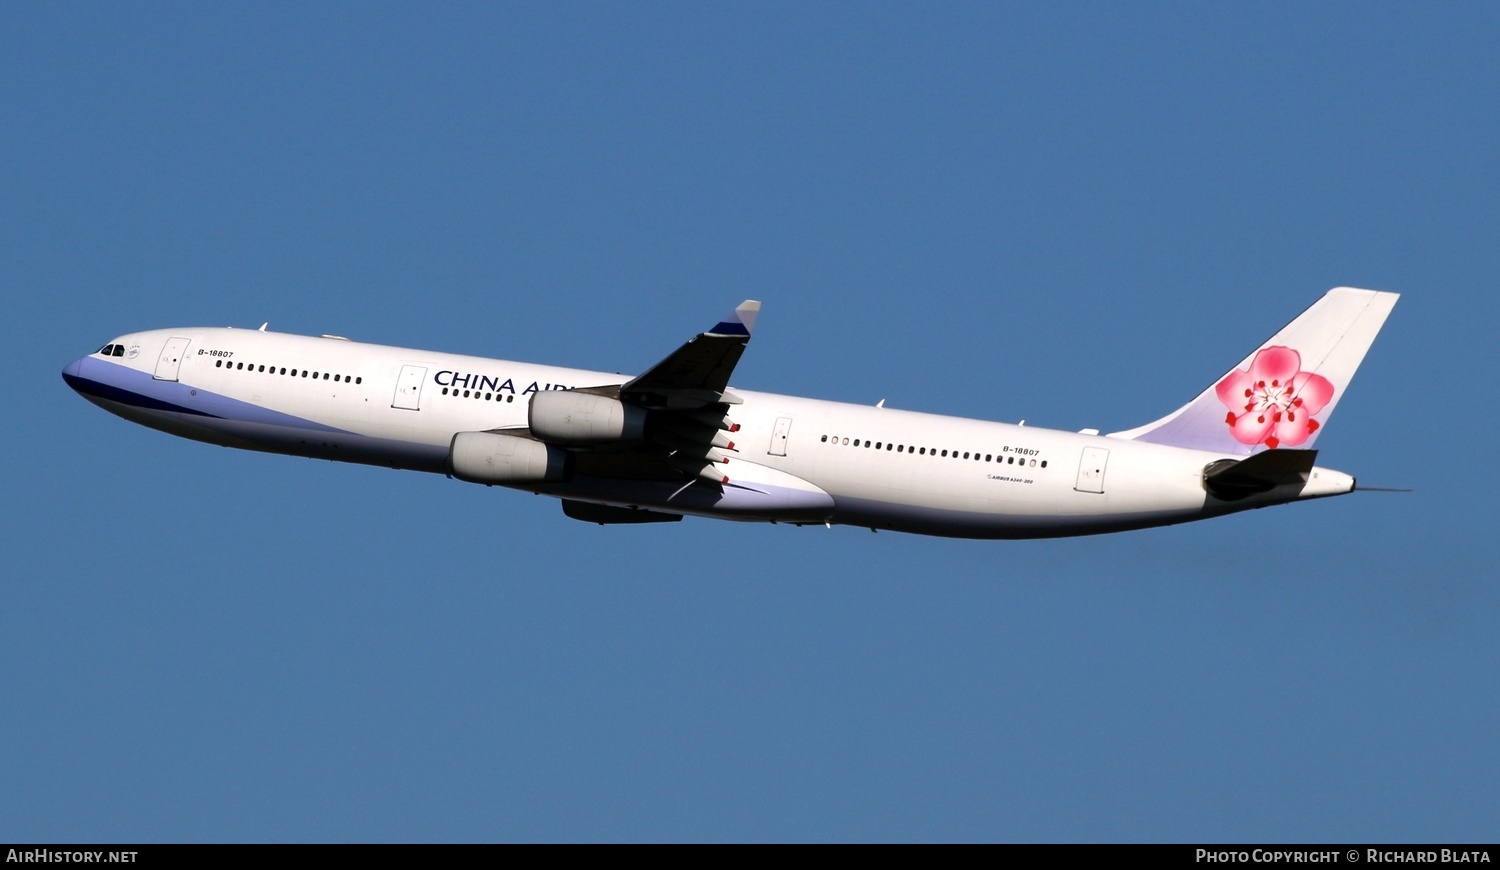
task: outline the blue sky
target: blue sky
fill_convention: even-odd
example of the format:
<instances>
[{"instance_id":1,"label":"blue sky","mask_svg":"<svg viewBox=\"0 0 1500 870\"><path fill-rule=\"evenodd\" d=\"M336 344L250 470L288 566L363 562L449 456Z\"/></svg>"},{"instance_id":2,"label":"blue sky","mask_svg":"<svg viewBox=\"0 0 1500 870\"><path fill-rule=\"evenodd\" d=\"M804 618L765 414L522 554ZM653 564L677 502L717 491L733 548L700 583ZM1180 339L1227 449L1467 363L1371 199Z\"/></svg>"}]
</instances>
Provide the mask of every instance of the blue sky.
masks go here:
<instances>
[{"instance_id":1,"label":"blue sky","mask_svg":"<svg viewBox=\"0 0 1500 870\"><path fill-rule=\"evenodd\" d=\"M0 271L13 390L3 458L9 506L0 556L0 838L11 840L964 840L1493 841L1500 816L1500 602L1491 469L1495 427L1500 11L1483 4L440 4L47 4L7 6L0 21ZM64 387L60 367L126 330L233 324L610 370L639 371L749 297L766 304L737 386L1071 429L1122 429L1159 417L1193 396L1329 287L1348 284L1404 293L1320 443L1320 463L1414 494L1362 494L1169 529L1054 542L977 542L689 520L669 527L603 528L565 520L554 501L428 476L226 450L172 438L104 414Z\"/></svg>"}]
</instances>

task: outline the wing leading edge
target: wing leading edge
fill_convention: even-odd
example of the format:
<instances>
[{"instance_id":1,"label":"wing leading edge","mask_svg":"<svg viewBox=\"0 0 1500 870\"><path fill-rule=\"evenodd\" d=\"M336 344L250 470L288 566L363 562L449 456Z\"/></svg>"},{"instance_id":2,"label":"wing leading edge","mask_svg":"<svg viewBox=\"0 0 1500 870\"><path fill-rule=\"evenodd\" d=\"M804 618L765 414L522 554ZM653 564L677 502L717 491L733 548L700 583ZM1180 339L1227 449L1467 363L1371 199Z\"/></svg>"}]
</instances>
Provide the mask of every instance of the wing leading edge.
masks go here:
<instances>
[{"instance_id":1,"label":"wing leading edge","mask_svg":"<svg viewBox=\"0 0 1500 870\"><path fill-rule=\"evenodd\" d=\"M728 382L748 343L761 307L760 301L746 300L728 317L707 331L699 334L645 372L619 388L621 399L648 409L688 410L718 404L739 404L740 400L727 392Z\"/></svg>"}]
</instances>

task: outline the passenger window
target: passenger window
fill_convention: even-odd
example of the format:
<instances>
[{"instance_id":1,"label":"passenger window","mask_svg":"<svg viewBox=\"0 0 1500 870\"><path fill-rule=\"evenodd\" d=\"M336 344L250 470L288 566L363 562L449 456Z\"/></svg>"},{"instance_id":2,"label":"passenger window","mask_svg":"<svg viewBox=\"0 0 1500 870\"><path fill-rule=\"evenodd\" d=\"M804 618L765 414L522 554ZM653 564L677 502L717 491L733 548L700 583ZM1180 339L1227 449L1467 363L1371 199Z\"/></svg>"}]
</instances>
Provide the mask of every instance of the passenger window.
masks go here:
<instances>
[{"instance_id":1,"label":"passenger window","mask_svg":"<svg viewBox=\"0 0 1500 870\"><path fill-rule=\"evenodd\" d=\"M357 377L355 381L356 385L362 384L362 377Z\"/></svg>"},{"instance_id":2,"label":"passenger window","mask_svg":"<svg viewBox=\"0 0 1500 870\"><path fill-rule=\"evenodd\" d=\"M216 360L216 367L222 367L223 361L221 358L220 360Z\"/></svg>"},{"instance_id":3,"label":"passenger window","mask_svg":"<svg viewBox=\"0 0 1500 870\"><path fill-rule=\"evenodd\" d=\"M1040 464L1041 469L1042 468L1046 468L1047 466L1047 461L1043 459Z\"/></svg>"}]
</instances>

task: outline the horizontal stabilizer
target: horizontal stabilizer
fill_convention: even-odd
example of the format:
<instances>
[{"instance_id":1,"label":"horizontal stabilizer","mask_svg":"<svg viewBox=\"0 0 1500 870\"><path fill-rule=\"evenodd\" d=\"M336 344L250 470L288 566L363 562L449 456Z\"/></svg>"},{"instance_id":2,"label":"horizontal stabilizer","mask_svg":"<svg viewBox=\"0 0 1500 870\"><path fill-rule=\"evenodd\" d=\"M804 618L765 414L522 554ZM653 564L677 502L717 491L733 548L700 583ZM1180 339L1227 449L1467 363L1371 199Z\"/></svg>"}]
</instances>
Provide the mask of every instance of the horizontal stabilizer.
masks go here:
<instances>
[{"instance_id":1,"label":"horizontal stabilizer","mask_svg":"<svg viewBox=\"0 0 1500 870\"><path fill-rule=\"evenodd\" d=\"M1221 460L1205 468L1203 484L1206 490L1221 499L1234 500L1269 491L1279 486L1292 485L1300 487L1306 484L1313 469L1317 454L1317 450L1290 449L1285 448L1261 452L1243 460Z\"/></svg>"},{"instance_id":2,"label":"horizontal stabilizer","mask_svg":"<svg viewBox=\"0 0 1500 870\"><path fill-rule=\"evenodd\" d=\"M569 499L562 499L563 513L569 518L602 525L613 524L633 524L675 522L682 520L682 515L640 509L605 505Z\"/></svg>"}]
</instances>

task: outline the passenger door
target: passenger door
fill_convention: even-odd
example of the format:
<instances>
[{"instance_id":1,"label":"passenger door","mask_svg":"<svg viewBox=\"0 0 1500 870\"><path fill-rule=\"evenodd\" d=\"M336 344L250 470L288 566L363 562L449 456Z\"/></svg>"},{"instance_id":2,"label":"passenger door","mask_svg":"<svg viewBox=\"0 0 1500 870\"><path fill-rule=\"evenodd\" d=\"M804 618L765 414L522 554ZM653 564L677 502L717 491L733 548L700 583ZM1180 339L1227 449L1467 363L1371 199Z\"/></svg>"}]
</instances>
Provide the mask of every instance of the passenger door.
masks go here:
<instances>
[{"instance_id":1,"label":"passenger door","mask_svg":"<svg viewBox=\"0 0 1500 870\"><path fill-rule=\"evenodd\" d=\"M159 357L154 374L154 379L168 381L178 381L180 365L191 339L178 337L173 337L168 339Z\"/></svg>"},{"instance_id":2,"label":"passenger door","mask_svg":"<svg viewBox=\"0 0 1500 870\"><path fill-rule=\"evenodd\" d=\"M1104 482L1109 452L1107 449L1098 447L1084 447L1075 487L1078 492L1104 493Z\"/></svg>"},{"instance_id":3,"label":"passenger door","mask_svg":"<svg viewBox=\"0 0 1500 870\"><path fill-rule=\"evenodd\" d=\"M411 365L404 365L401 369L391 407L399 409L419 410L421 393L425 378L426 367Z\"/></svg>"},{"instance_id":4,"label":"passenger door","mask_svg":"<svg viewBox=\"0 0 1500 870\"><path fill-rule=\"evenodd\" d=\"M776 420L775 426L772 434L770 447L768 453L774 456L786 456L790 427L793 419L789 417L781 417Z\"/></svg>"}]
</instances>

